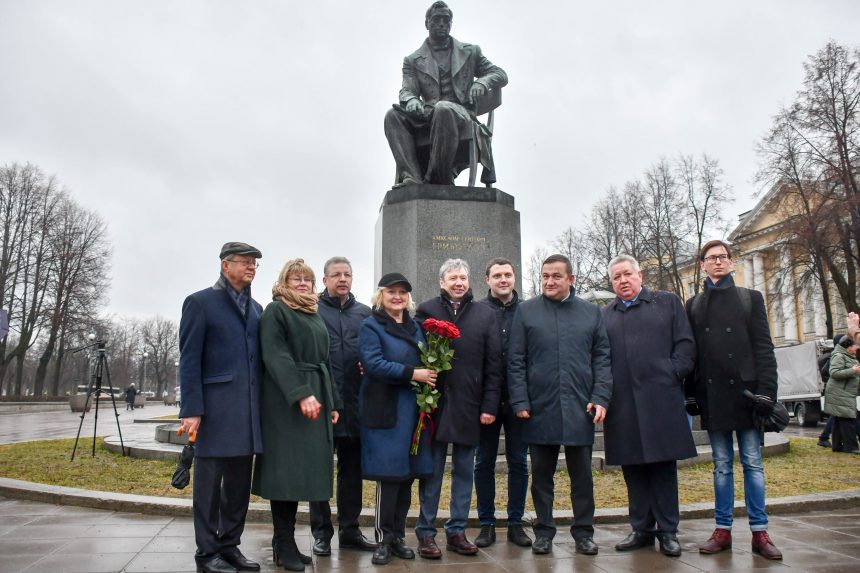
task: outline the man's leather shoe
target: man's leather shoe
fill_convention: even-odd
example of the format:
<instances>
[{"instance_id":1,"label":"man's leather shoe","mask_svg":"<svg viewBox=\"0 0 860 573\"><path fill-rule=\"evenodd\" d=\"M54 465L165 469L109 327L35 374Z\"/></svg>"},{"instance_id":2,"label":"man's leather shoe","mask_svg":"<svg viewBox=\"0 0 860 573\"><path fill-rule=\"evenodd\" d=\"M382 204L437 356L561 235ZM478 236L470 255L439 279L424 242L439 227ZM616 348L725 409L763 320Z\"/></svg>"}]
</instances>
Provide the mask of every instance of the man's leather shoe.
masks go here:
<instances>
[{"instance_id":1,"label":"man's leather shoe","mask_svg":"<svg viewBox=\"0 0 860 573\"><path fill-rule=\"evenodd\" d=\"M482 548L487 547L495 543L496 539L496 533L494 525L482 525L479 535L475 539L475 545Z\"/></svg>"},{"instance_id":2,"label":"man's leather shoe","mask_svg":"<svg viewBox=\"0 0 860 573\"><path fill-rule=\"evenodd\" d=\"M552 540L547 537L536 536L536 537L531 547L534 554L547 554L551 552L552 548Z\"/></svg>"},{"instance_id":3,"label":"man's leather shoe","mask_svg":"<svg viewBox=\"0 0 860 573\"><path fill-rule=\"evenodd\" d=\"M817 445L821 447L827 448L831 448L832 446L830 441L826 439L821 439L821 438L817 441Z\"/></svg>"},{"instance_id":4,"label":"man's leather shoe","mask_svg":"<svg viewBox=\"0 0 860 573\"><path fill-rule=\"evenodd\" d=\"M667 556L674 557L678 557L682 554L682 549L676 534L672 533L660 533L658 537L661 553Z\"/></svg>"},{"instance_id":5,"label":"man's leather shoe","mask_svg":"<svg viewBox=\"0 0 860 573\"><path fill-rule=\"evenodd\" d=\"M532 544L532 540L525 532L522 524L519 523L509 524L507 530L507 540L521 547L530 547Z\"/></svg>"},{"instance_id":6,"label":"man's leather shoe","mask_svg":"<svg viewBox=\"0 0 860 573\"><path fill-rule=\"evenodd\" d=\"M752 534L752 551L770 560L781 560L783 557L781 552L775 546L770 539L767 531L754 531Z\"/></svg>"},{"instance_id":7,"label":"man's leather shoe","mask_svg":"<svg viewBox=\"0 0 860 573\"><path fill-rule=\"evenodd\" d=\"M709 539L704 544L699 546L699 552L705 554L714 554L731 548L732 544L731 531L723 528L716 528Z\"/></svg>"},{"instance_id":8,"label":"man's leather shoe","mask_svg":"<svg viewBox=\"0 0 860 573\"><path fill-rule=\"evenodd\" d=\"M236 569L240 571L260 571L260 564L246 558L237 547L231 547L222 550L220 553L223 559L233 566Z\"/></svg>"},{"instance_id":9,"label":"man's leather shoe","mask_svg":"<svg viewBox=\"0 0 860 573\"><path fill-rule=\"evenodd\" d=\"M391 558L391 553L389 545L385 543L380 543L373 553L372 559L372 563L376 565L385 565L389 563Z\"/></svg>"},{"instance_id":10,"label":"man's leather shoe","mask_svg":"<svg viewBox=\"0 0 860 573\"><path fill-rule=\"evenodd\" d=\"M322 539L315 539L312 550L315 555L322 556L331 556L331 545L330 540Z\"/></svg>"},{"instance_id":11,"label":"man's leather shoe","mask_svg":"<svg viewBox=\"0 0 860 573\"><path fill-rule=\"evenodd\" d=\"M415 552L411 548L407 546L404 539L399 538L392 541L389 546L391 554L401 559L405 559L406 560L415 558Z\"/></svg>"},{"instance_id":12,"label":"man's leather shoe","mask_svg":"<svg viewBox=\"0 0 860 573\"><path fill-rule=\"evenodd\" d=\"M219 555L215 555L203 561L197 559L197 573L236 573L237 569L230 564Z\"/></svg>"},{"instance_id":13,"label":"man's leather shoe","mask_svg":"<svg viewBox=\"0 0 860 573\"><path fill-rule=\"evenodd\" d=\"M638 531L633 530L625 539L615 545L615 549L618 551L629 551L649 546L653 547L655 539L654 533Z\"/></svg>"},{"instance_id":14,"label":"man's leather shoe","mask_svg":"<svg viewBox=\"0 0 860 573\"><path fill-rule=\"evenodd\" d=\"M360 531L358 532L339 536L339 547L343 549L351 549L365 551L373 551L377 548L377 544L369 540Z\"/></svg>"},{"instance_id":15,"label":"man's leather shoe","mask_svg":"<svg viewBox=\"0 0 860 573\"><path fill-rule=\"evenodd\" d=\"M442 553L432 536L419 536L418 541L419 545L418 552L421 557L427 559L437 559L441 558Z\"/></svg>"},{"instance_id":16,"label":"man's leather shoe","mask_svg":"<svg viewBox=\"0 0 860 573\"><path fill-rule=\"evenodd\" d=\"M478 547L467 539L464 532L447 537L447 549L452 550L461 555L474 555L478 553Z\"/></svg>"},{"instance_id":17,"label":"man's leather shoe","mask_svg":"<svg viewBox=\"0 0 860 573\"><path fill-rule=\"evenodd\" d=\"M598 552L598 547L591 537L575 539L575 552L586 555L596 555Z\"/></svg>"}]
</instances>

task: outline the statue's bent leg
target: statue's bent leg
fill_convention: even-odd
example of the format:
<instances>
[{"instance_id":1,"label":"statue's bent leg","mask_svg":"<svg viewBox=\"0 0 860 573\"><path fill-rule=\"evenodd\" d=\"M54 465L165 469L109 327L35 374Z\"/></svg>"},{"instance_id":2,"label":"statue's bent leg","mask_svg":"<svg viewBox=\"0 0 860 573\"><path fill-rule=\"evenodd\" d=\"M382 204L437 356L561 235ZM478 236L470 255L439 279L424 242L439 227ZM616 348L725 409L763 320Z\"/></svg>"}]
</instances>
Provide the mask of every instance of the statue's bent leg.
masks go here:
<instances>
[{"instance_id":1,"label":"statue's bent leg","mask_svg":"<svg viewBox=\"0 0 860 573\"><path fill-rule=\"evenodd\" d=\"M453 186L456 175L454 165L460 141L460 134L462 130L471 128L471 119L465 108L459 104L445 101L440 101L435 105L431 122L430 136L431 148L427 173L424 179L429 182Z\"/></svg>"},{"instance_id":2,"label":"statue's bent leg","mask_svg":"<svg viewBox=\"0 0 860 573\"><path fill-rule=\"evenodd\" d=\"M416 154L414 141L409 120L403 113L392 108L387 111L384 120L384 131L396 163L397 175L397 183L404 182L422 183L421 169Z\"/></svg>"}]
</instances>

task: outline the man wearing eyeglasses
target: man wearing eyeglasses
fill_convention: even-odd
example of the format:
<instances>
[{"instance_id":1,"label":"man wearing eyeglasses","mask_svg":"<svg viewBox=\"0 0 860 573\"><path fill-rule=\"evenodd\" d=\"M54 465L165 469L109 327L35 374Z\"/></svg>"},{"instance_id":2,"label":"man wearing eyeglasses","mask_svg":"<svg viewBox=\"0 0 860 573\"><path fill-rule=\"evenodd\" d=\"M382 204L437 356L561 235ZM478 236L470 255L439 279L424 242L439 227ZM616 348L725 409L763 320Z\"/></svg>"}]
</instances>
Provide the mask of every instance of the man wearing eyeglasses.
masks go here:
<instances>
[{"instance_id":1,"label":"man wearing eyeglasses","mask_svg":"<svg viewBox=\"0 0 860 573\"><path fill-rule=\"evenodd\" d=\"M181 430L196 438L194 469L193 512L197 550L195 556L198 571L209 573L231 573L238 570L258 571L261 565L246 558L238 549L245 522L250 494L253 455L262 453L260 417L260 391L261 369L258 333L262 306L251 298L250 286L255 276L261 252L247 243L231 242L224 244L220 253L220 276L215 285L188 296L183 303L179 332L180 344Z\"/></svg>"},{"instance_id":2,"label":"man wearing eyeglasses","mask_svg":"<svg viewBox=\"0 0 860 573\"><path fill-rule=\"evenodd\" d=\"M361 382L361 367L359 363L358 337L362 321L372 313L369 307L357 301L351 290L353 279L351 263L346 257L331 257L325 264L323 282L325 288L319 298L319 314L325 323L329 333L330 347L330 362L334 380L344 404L338 422L334 427L335 448L337 453L337 512L340 548L373 551L377 545L365 537L359 529L359 519L362 507L362 484L361 451L358 402L358 393ZM329 502L310 502L310 523L314 538L313 553L324 556L332 554L330 542L334 533Z\"/></svg>"},{"instance_id":3,"label":"man wearing eyeglasses","mask_svg":"<svg viewBox=\"0 0 860 573\"><path fill-rule=\"evenodd\" d=\"M753 423L753 409L766 416L773 410L777 391L777 368L764 300L758 291L736 287L732 278L733 262L729 246L724 241L714 240L705 244L700 253L700 265L706 276L704 290L685 304L697 345L697 363L695 373L687 378L685 389L688 414L701 416L702 427L708 431L714 466L715 514L716 528L711 536L698 550L703 554L714 554L731 548L734 498L733 455L733 434L737 437L739 456L743 467L745 500L752 534L752 551L768 559L781 559L782 555L767 535L768 519L765 506L765 482L761 452L761 436ZM755 403L743 395L745 389L758 397Z\"/></svg>"}]
</instances>

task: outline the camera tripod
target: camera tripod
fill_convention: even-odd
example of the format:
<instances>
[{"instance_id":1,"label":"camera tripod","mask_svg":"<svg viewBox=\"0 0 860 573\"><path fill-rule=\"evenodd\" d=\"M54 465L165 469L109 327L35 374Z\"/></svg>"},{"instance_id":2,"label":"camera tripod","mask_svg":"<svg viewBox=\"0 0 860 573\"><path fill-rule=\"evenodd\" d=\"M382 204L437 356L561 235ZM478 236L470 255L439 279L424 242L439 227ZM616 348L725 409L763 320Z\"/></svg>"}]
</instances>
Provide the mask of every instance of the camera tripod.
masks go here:
<instances>
[{"instance_id":1,"label":"camera tripod","mask_svg":"<svg viewBox=\"0 0 860 573\"><path fill-rule=\"evenodd\" d=\"M99 398L103 393L110 396L121 444L121 449L123 456L127 455L123 442L119 419L109 368L106 357L106 344L103 340L99 340L94 343L75 350L76 352L95 347L95 357L90 369L90 380L88 386L84 408L81 414L79 426L70 460L74 460L82 427L90 399L94 398L95 411L93 435L92 456L95 457L95 451L99 406ZM104 390L102 385L103 371L106 375L108 386L108 391ZM95 337L91 335L91 340Z\"/></svg>"}]
</instances>

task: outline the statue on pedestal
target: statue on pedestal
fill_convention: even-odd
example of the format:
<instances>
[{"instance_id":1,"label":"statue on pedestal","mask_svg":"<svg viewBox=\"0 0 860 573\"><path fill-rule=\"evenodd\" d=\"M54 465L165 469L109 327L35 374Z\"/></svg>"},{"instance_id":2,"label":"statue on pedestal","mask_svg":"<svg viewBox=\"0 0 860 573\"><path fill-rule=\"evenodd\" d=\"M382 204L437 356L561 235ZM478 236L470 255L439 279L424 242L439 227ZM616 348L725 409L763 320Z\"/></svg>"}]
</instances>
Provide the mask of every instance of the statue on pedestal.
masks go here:
<instances>
[{"instance_id":1,"label":"statue on pedestal","mask_svg":"<svg viewBox=\"0 0 860 573\"><path fill-rule=\"evenodd\" d=\"M425 183L453 185L456 177L469 163L467 146L464 160L461 143L476 144L471 150L483 166L481 181L490 186L496 180L490 144L491 131L476 119L484 111L478 103L486 100L488 95L495 96L494 108L500 101L499 89L508 83L507 74L483 55L479 46L460 42L450 36L453 13L444 1L436 1L426 12L425 23L429 36L419 49L404 59L402 86L398 102L385 114L384 129L397 166L395 186Z\"/></svg>"}]
</instances>

